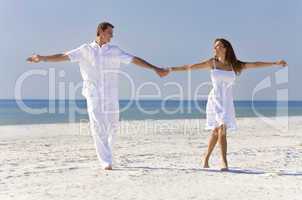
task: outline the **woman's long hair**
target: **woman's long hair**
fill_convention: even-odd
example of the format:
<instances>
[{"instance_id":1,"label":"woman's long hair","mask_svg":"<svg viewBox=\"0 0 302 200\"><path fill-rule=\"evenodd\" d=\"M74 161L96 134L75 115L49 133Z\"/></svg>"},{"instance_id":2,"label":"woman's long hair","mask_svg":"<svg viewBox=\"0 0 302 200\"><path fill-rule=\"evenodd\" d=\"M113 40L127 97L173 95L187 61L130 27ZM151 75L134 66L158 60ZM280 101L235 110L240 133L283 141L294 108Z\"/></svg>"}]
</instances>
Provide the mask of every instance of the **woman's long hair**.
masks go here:
<instances>
[{"instance_id":1,"label":"woman's long hair","mask_svg":"<svg viewBox=\"0 0 302 200\"><path fill-rule=\"evenodd\" d=\"M235 53L231 44L229 41L223 38L217 38L216 40L215 38L214 45L217 42L221 42L226 49L226 53L225 58L227 64L232 66L233 70L235 71L236 75L239 75L241 72L243 68L244 64L245 63L237 59Z\"/></svg>"}]
</instances>

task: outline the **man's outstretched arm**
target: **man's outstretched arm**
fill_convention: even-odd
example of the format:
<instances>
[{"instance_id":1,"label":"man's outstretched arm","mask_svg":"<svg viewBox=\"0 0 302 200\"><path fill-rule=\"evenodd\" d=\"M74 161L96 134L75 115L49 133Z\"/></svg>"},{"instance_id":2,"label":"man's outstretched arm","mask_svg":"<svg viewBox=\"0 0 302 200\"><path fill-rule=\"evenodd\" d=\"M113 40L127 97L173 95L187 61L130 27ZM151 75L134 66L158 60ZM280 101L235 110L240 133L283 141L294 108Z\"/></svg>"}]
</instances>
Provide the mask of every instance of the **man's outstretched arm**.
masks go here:
<instances>
[{"instance_id":1,"label":"man's outstretched arm","mask_svg":"<svg viewBox=\"0 0 302 200\"><path fill-rule=\"evenodd\" d=\"M39 55L35 54L37 55L32 55L31 57L27 58L27 61L31 63L37 63L42 61L47 62L54 62L69 61L70 59L68 55L64 54L59 54L44 56Z\"/></svg>"},{"instance_id":2,"label":"man's outstretched arm","mask_svg":"<svg viewBox=\"0 0 302 200\"><path fill-rule=\"evenodd\" d=\"M161 77L162 77L168 74L170 72L166 69L163 69L153 65L142 59L138 57L134 56L132 60L132 63L141 67L142 67L153 70Z\"/></svg>"}]
</instances>

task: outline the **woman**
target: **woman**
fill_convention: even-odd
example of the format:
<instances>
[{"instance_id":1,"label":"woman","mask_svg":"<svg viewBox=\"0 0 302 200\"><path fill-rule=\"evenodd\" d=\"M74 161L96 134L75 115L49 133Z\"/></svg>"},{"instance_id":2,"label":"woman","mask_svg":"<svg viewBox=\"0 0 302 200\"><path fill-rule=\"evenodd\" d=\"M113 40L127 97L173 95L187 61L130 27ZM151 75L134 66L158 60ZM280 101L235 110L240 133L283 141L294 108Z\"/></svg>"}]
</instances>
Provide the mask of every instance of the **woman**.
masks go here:
<instances>
[{"instance_id":1,"label":"woman","mask_svg":"<svg viewBox=\"0 0 302 200\"><path fill-rule=\"evenodd\" d=\"M219 143L221 151L222 163L222 171L228 171L227 152L227 140L226 136L227 130L236 130L235 115L232 91L232 86L235 80L235 76L240 74L244 69L257 68L275 65L287 66L286 62L282 60L275 62L243 62L237 59L231 44L230 42L223 38L219 38L214 41L214 57L200 63L169 68L169 71L184 71L196 69L211 69L211 79L213 86L213 88L209 94L206 109L206 117L207 115L206 126L206 130L213 130L208 145L208 147L203 160L203 168L209 168L209 158L217 142Z\"/></svg>"}]
</instances>

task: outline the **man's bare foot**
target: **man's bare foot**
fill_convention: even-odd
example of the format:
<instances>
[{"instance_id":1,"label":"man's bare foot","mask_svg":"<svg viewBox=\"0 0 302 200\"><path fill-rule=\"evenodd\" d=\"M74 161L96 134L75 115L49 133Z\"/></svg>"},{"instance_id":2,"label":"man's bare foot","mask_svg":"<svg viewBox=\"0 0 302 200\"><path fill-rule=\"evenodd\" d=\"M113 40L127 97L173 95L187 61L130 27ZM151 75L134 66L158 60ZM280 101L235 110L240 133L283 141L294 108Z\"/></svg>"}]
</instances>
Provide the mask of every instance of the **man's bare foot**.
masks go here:
<instances>
[{"instance_id":1,"label":"man's bare foot","mask_svg":"<svg viewBox=\"0 0 302 200\"><path fill-rule=\"evenodd\" d=\"M106 167L105 166L104 170L112 170L112 166L110 165Z\"/></svg>"}]
</instances>

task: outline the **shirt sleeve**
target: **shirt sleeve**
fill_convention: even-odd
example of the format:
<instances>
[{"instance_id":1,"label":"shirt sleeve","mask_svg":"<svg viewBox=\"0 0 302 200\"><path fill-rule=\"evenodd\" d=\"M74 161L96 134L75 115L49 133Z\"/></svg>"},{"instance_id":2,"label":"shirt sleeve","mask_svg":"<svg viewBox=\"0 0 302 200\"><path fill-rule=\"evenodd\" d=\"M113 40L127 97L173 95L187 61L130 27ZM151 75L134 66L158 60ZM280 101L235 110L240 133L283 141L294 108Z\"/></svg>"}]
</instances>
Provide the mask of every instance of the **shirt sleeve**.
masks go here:
<instances>
[{"instance_id":1,"label":"shirt sleeve","mask_svg":"<svg viewBox=\"0 0 302 200\"><path fill-rule=\"evenodd\" d=\"M84 45L86 44L82 45L79 47L72 50L67 51L67 52L64 54L68 56L71 62L81 62L82 59L83 61L85 48L86 45Z\"/></svg>"},{"instance_id":2,"label":"shirt sleeve","mask_svg":"<svg viewBox=\"0 0 302 200\"><path fill-rule=\"evenodd\" d=\"M134 57L134 56L128 53L127 53L119 48L119 58L121 63L126 64L130 64L132 61Z\"/></svg>"}]
</instances>

